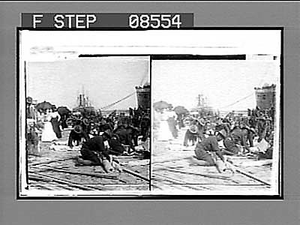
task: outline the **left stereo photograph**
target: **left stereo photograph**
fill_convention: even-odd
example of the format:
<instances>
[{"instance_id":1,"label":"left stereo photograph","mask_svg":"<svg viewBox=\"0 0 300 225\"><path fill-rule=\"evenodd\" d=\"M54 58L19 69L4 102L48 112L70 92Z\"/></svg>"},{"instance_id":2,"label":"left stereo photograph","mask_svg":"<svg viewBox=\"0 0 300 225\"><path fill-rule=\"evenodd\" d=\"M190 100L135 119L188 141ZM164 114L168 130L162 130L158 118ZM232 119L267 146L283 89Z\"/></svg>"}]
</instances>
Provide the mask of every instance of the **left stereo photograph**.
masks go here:
<instances>
[{"instance_id":1,"label":"left stereo photograph","mask_svg":"<svg viewBox=\"0 0 300 225\"><path fill-rule=\"evenodd\" d=\"M151 128L150 57L146 55L132 54L130 44L133 40L121 38L118 31L38 31L17 29L17 57L18 61L17 80L18 111L17 120L18 124L17 173L18 178L17 185L18 198L79 197L137 197L150 193L150 161L151 155L150 132Z\"/></svg>"}]
</instances>

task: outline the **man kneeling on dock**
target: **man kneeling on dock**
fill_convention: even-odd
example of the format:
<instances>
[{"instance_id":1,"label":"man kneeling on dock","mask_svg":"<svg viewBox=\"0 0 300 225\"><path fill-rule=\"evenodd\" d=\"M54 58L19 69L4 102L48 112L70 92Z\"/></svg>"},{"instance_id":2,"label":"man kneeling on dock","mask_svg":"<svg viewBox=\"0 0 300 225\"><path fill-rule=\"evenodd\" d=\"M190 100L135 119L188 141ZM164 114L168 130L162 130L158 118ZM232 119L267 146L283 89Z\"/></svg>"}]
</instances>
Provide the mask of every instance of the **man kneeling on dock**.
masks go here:
<instances>
[{"instance_id":1,"label":"man kneeling on dock","mask_svg":"<svg viewBox=\"0 0 300 225\"><path fill-rule=\"evenodd\" d=\"M80 152L81 152L81 156L80 158L84 160L79 159L79 163L87 165L101 165L103 160L110 160L110 157L105 147L104 142L106 141L106 137L104 136L96 136L92 138L83 143Z\"/></svg>"},{"instance_id":2,"label":"man kneeling on dock","mask_svg":"<svg viewBox=\"0 0 300 225\"><path fill-rule=\"evenodd\" d=\"M229 170L233 170L229 168L228 168L223 155L219 148L218 143L218 141L220 141L224 139L223 135L217 134L217 136L210 136L202 140L201 142L197 143L195 150L195 156L193 156L193 163L194 163L201 166L215 166L220 173L221 173L228 169ZM222 159L221 160L221 161L217 159L218 158Z\"/></svg>"},{"instance_id":3,"label":"man kneeling on dock","mask_svg":"<svg viewBox=\"0 0 300 225\"><path fill-rule=\"evenodd\" d=\"M103 166L105 171L107 172L111 172L115 169L116 169L120 171L119 165L118 167L117 163L113 162L111 157L110 157L109 153L111 153L105 146L104 141L108 141L111 148L115 151L122 151L118 153L120 154L123 150L119 148L117 148L121 146L125 150L124 148L118 141L112 142L113 138L111 138L110 132L106 131L102 135L93 137L82 144L81 152L81 156L77 158L77 165L101 165Z\"/></svg>"}]
</instances>

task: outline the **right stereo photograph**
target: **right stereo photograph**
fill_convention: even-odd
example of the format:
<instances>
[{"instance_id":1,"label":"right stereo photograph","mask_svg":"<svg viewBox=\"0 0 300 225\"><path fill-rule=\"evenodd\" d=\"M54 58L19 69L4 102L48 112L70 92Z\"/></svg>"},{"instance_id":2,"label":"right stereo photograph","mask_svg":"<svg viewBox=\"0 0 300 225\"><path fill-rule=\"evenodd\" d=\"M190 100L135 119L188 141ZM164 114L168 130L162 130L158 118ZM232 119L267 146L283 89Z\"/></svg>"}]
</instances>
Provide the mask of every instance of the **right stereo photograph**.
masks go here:
<instances>
[{"instance_id":1,"label":"right stereo photograph","mask_svg":"<svg viewBox=\"0 0 300 225\"><path fill-rule=\"evenodd\" d=\"M283 77L282 68L282 36L283 29L253 29L191 30L181 31L170 40L170 45L165 47L167 54L151 55L152 101L152 135L151 186L152 194L159 196L274 196L280 196L282 192L282 93L282 81Z\"/></svg>"}]
</instances>

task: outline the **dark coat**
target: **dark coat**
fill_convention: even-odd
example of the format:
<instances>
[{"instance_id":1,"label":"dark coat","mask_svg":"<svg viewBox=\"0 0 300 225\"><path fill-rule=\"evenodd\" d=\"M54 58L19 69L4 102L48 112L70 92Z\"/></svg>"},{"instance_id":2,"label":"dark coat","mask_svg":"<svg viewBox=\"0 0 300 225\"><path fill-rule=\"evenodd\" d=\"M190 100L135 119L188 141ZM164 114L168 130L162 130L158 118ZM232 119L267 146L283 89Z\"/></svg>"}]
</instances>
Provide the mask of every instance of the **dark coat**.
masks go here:
<instances>
[{"instance_id":1,"label":"dark coat","mask_svg":"<svg viewBox=\"0 0 300 225\"><path fill-rule=\"evenodd\" d=\"M121 143L125 145L129 145L131 149L135 150L134 149L134 143L138 141L134 139L137 139L137 130L129 126L125 128L124 126L120 126L113 131L113 132L118 138Z\"/></svg>"},{"instance_id":2,"label":"dark coat","mask_svg":"<svg viewBox=\"0 0 300 225\"><path fill-rule=\"evenodd\" d=\"M52 125L52 126L57 138L61 138L62 136L61 131L59 125L60 125L57 117L53 118L50 120L50 121Z\"/></svg>"},{"instance_id":3,"label":"dark coat","mask_svg":"<svg viewBox=\"0 0 300 225\"><path fill-rule=\"evenodd\" d=\"M224 139L225 152L230 155L238 154L240 150L239 149L237 145L233 139L233 138L229 136Z\"/></svg>"},{"instance_id":4,"label":"dark coat","mask_svg":"<svg viewBox=\"0 0 300 225\"><path fill-rule=\"evenodd\" d=\"M83 159L90 160L99 165L104 158L110 160L110 158L104 144L104 138L101 136L96 136L88 140L82 144L81 153Z\"/></svg>"},{"instance_id":5,"label":"dark coat","mask_svg":"<svg viewBox=\"0 0 300 225\"><path fill-rule=\"evenodd\" d=\"M185 134L184 141L183 145L186 146L188 146L188 142L191 141L193 146L197 141L198 135L198 133L193 133L189 130L187 130Z\"/></svg>"},{"instance_id":6,"label":"dark coat","mask_svg":"<svg viewBox=\"0 0 300 225\"><path fill-rule=\"evenodd\" d=\"M150 135L150 133L151 121L149 117L144 117L141 119L140 126L141 130L141 134L143 137L142 136L142 141L146 141L147 139Z\"/></svg>"},{"instance_id":7,"label":"dark coat","mask_svg":"<svg viewBox=\"0 0 300 225\"><path fill-rule=\"evenodd\" d=\"M96 136L88 140L82 144L82 148L84 148L88 149L92 151L100 152L104 152L105 151L104 138L101 136Z\"/></svg>"},{"instance_id":8,"label":"dark coat","mask_svg":"<svg viewBox=\"0 0 300 225\"><path fill-rule=\"evenodd\" d=\"M108 141L110 148L109 153L115 155L120 155L124 153L125 149L124 147L118 139L117 137L113 137Z\"/></svg>"},{"instance_id":9,"label":"dark coat","mask_svg":"<svg viewBox=\"0 0 300 225\"><path fill-rule=\"evenodd\" d=\"M246 146L246 143L244 134L242 130L243 129L238 128L240 127L235 127L231 132L231 136L236 144L243 145L241 146Z\"/></svg>"},{"instance_id":10,"label":"dark coat","mask_svg":"<svg viewBox=\"0 0 300 225\"><path fill-rule=\"evenodd\" d=\"M88 135L83 131L81 133L77 133L73 130L72 130L69 135L68 144L68 146L72 148L73 146L73 141L74 141L78 142L76 143L78 146L82 139L84 139L86 141L90 139Z\"/></svg>"},{"instance_id":11,"label":"dark coat","mask_svg":"<svg viewBox=\"0 0 300 225\"><path fill-rule=\"evenodd\" d=\"M222 153L219 148L217 138L214 136L210 136L206 138L201 141L203 142L197 143L195 150L195 154L198 159L207 161L210 165L214 165L215 163L215 161L211 155L211 154L215 154L218 156L224 161L224 158Z\"/></svg>"}]
</instances>

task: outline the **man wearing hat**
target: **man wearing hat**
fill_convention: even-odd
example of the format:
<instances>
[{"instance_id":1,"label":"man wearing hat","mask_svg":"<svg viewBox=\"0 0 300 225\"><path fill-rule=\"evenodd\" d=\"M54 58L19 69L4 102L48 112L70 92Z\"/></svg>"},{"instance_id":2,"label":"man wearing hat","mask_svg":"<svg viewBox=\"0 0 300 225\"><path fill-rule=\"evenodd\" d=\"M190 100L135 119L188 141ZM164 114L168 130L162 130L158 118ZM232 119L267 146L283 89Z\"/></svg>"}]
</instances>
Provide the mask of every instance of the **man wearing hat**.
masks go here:
<instances>
[{"instance_id":1,"label":"man wearing hat","mask_svg":"<svg viewBox=\"0 0 300 225\"><path fill-rule=\"evenodd\" d=\"M191 140L193 146L197 141L198 136L199 135L198 128L198 127L195 120L194 120L187 131L186 132L184 138L183 146L184 144L184 146L188 146L188 144Z\"/></svg>"},{"instance_id":2,"label":"man wearing hat","mask_svg":"<svg viewBox=\"0 0 300 225\"><path fill-rule=\"evenodd\" d=\"M223 153L227 155L235 155L241 153L244 149L248 149L249 147L245 145L246 146L241 145L241 143L237 141L236 137L231 134L227 135L226 131L225 130L221 130L218 134L224 137L224 139L223 141L225 149L222 150ZM247 131L247 135L252 135L253 133L249 127L250 130L244 130ZM244 140L247 140L245 135ZM250 145L253 144L250 140ZM254 140L252 139L251 139L252 141ZM244 135L246 134L242 134Z\"/></svg>"},{"instance_id":3,"label":"man wearing hat","mask_svg":"<svg viewBox=\"0 0 300 225\"><path fill-rule=\"evenodd\" d=\"M88 134L91 132L91 123L89 119L87 118L83 118L82 120L82 124L81 124L83 129L87 135Z\"/></svg>"},{"instance_id":4,"label":"man wearing hat","mask_svg":"<svg viewBox=\"0 0 300 225\"><path fill-rule=\"evenodd\" d=\"M28 152L31 153L39 151L38 147L39 143L40 128L41 128L40 124L38 123L37 123L34 106L32 105L33 101L32 97L27 97L26 100L26 127L27 125L26 134L26 143Z\"/></svg>"},{"instance_id":5,"label":"man wearing hat","mask_svg":"<svg viewBox=\"0 0 300 225\"><path fill-rule=\"evenodd\" d=\"M197 139L200 141L204 139L205 138L204 134L206 122L205 121L202 117L201 119L194 119L188 130L187 130L185 134L183 146L188 146L188 142L191 141L193 146L197 140Z\"/></svg>"},{"instance_id":6,"label":"man wearing hat","mask_svg":"<svg viewBox=\"0 0 300 225\"><path fill-rule=\"evenodd\" d=\"M241 129L243 133L244 137L245 144L245 148L248 144L248 141L251 148L252 147L254 146L253 140L254 140L255 133L256 133L254 128L250 128L247 124L243 123L241 125Z\"/></svg>"},{"instance_id":7,"label":"man wearing hat","mask_svg":"<svg viewBox=\"0 0 300 225\"><path fill-rule=\"evenodd\" d=\"M264 139L268 139L271 133L271 118L266 117L268 116L263 116L263 115L257 118L256 130L258 131L258 142L260 142Z\"/></svg>"},{"instance_id":8,"label":"man wearing hat","mask_svg":"<svg viewBox=\"0 0 300 225\"><path fill-rule=\"evenodd\" d=\"M201 119L197 119L198 135L198 137L201 141L202 140L206 137L204 135L205 131L205 128L206 122L204 118L199 118Z\"/></svg>"},{"instance_id":9,"label":"man wearing hat","mask_svg":"<svg viewBox=\"0 0 300 225\"><path fill-rule=\"evenodd\" d=\"M118 135L113 133L109 130L106 130L102 135L108 142L110 149L108 151L110 154L115 155L120 155L124 153L125 151L125 147L121 144L120 139Z\"/></svg>"},{"instance_id":10,"label":"man wearing hat","mask_svg":"<svg viewBox=\"0 0 300 225\"><path fill-rule=\"evenodd\" d=\"M224 129L220 131L219 130L218 135L219 135L223 137L223 141L225 149L222 150L223 153L227 155L231 155L238 154L240 152L240 148L239 147L236 143L234 139L231 135L227 135L226 131Z\"/></svg>"},{"instance_id":11,"label":"man wearing hat","mask_svg":"<svg viewBox=\"0 0 300 225\"><path fill-rule=\"evenodd\" d=\"M216 123L215 127L215 131L218 131L225 130L227 134L230 132L230 123L226 121L228 120L226 119L222 120L221 118L217 120Z\"/></svg>"},{"instance_id":12,"label":"man wearing hat","mask_svg":"<svg viewBox=\"0 0 300 225\"><path fill-rule=\"evenodd\" d=\"M129 125L130 124L124 123L126 124L121 124L113 131L114 135L117 135L118 139L118 141L124 145L128 145L133 151L135 150L133 141L135 133L137 133L137 130Z\"/></svg>"},{"instance_id":13,"label":"man wearing hat","mask_svg":"<svg viewBox=\"0 0 300 225\"><path fill-rule=\"evenodd\" d=\"M232 139L233 139L235 143L242 146L246 146L246 142L244 134L241 128L241 123L238 121L237 120L234 124L233 128L231 130L230 135Z\"/></svg>"},{"instance_id":14,"label":"man wearing hat","mask_svg":"<svg viewBox=\"0 0 300 225\"><path fill-rule=\"evenodd\" d=\"M35 110L33 104L32 106L33 101L32 97L27 97L26 100L26 118L29 119L35 119Z\"/></svg>"},{"instance_id":15,"label":"man wearing hat","mask_svg":"<svg viewBox=\"0 0 300 225\"><path fill-rule=\"evenodd\" d=\"M86 141L90 139L88 135L83 129L81 125L75 125L73 129L71 131L69 135L68 144L68 145L71 149L73 146L73 141L77 141L76 142L77 147L83 138Z\"/></svg>"}]
</instances>

